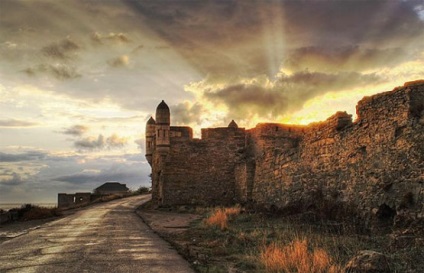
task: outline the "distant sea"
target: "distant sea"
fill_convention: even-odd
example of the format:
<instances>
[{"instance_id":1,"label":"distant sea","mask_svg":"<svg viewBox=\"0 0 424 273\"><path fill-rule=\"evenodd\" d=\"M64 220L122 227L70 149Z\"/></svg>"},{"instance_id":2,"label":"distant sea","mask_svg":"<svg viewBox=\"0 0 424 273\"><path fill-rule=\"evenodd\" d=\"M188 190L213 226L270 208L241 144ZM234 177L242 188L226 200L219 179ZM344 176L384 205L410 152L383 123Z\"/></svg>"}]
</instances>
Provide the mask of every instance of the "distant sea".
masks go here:
<instances>
[{"instance_id":1,"label":"distant sea","mask_svg":"<svg viewBox=\"0 0 424 273\"><path fill-rule=\"evenodd\" d=\"M6 210L6 211L13 208L21 208L23 205L28 204L51 208L52 207L56 207L57 205L57 203L0 203L0 209Z\"/></svg>"}]
</instances>

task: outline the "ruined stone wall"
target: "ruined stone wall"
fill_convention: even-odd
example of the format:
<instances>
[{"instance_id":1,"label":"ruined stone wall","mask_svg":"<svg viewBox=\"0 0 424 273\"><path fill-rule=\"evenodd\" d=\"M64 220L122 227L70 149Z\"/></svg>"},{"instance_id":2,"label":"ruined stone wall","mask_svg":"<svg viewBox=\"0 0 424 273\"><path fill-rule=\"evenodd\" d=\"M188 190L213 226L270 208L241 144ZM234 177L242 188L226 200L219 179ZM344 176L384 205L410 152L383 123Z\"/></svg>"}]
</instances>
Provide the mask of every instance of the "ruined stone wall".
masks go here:
<instances>
[{"instance_id":1,"label":"ruined stone wall","mask_svg":"<svg viewBox=\"0 0 424 273\"><path fill-rule=\"evenodd\" d=\"M424 217L424 82L406 84L401 88L362 99L357 106L357 120L353 123L351 116L344 112L339 112L324 121L306 126L285 125L274 123L258 124L255 128L248 130L233 127L202 129L202 139L193 139L191 127L170 127L170 146L153 152L152 177L153 202L160 205L200 204L207 205L224 205L229 203L250 201L264 207L281 209L300 206L302 210L314 208L323 200L348 204L354 208L369 219L388 216L392 218L404 215L415 218Z\"/></svg>"},{"instance_id":2,"label":"ruined stone wall","mask_svg":"<svg viewBox=\"0 0 424 273\"><path fill-rule=\"evenodd\" d=\"M249 131L249 144L248 148L251 152L250 158L255 160L255 173L252 191L252 199L257 203L265 206L282 208L301 203L305 206L313 206L318 193L327 199L352 203L365 215L379 215L383 209L395 214L407 212L423 218L424 148L424 124L423 119L424 85L411 85L363 99L358 103L357 110L358 118L354 124L346 113L340 112L323 122L306 127L277 126L270 124L262 124Z\"/></svg>"},{"instance_id":3,"label":"ruined stone wall","mask_svg":"<svg viewBox=\"0 0 424 273\"><path fill-rule=\"evenodd\" d=\"M73 207L78 205L87 204L92 200L93 195L89 192L83 192L81 193L69 194L63 193L59 193L58 196L58 208L68 208Z\"/></svg>"},{"instance_id":4,"label":"ruined stone wall","mask_svg":"<svg viewBox=\"0 0 424 273\"><path fill-rule=\"evenodd\" d=\"M194 204L202 204L206 205L221 204L227 204L235 202L235 166L242 156L245 144L245 130L236 128L215 128L203 130L204 139L191 139L171 138L170 150L160 171L162 173L154 178L159 180L159 192L162 199L159 203L163 205Z\"/></svg>"}]
</instances>

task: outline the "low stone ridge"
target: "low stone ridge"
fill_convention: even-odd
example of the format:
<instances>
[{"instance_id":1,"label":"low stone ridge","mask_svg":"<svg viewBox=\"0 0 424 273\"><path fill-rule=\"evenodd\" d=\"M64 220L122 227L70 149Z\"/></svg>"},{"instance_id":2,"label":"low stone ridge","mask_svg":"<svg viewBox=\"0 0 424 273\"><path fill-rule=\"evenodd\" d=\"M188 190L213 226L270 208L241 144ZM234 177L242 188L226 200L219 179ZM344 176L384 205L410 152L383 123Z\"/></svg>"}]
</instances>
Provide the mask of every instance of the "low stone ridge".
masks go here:
<instances>
[{"instance_id":1,"label":"low stone ridge","mask_svg":"<svg viewBox=\"0 0 424 273\"><path fill-rule=\"evenodd\" d=\"M170 109L163 106L157 109L156 123L150 121L146 127L146 156L152 168L152 191L154 203L161 206L190 204L211 205L222 205L240 202L250 202L266 208L282 210L290 208L312 210L324 202L344 204L358 211L368 223L392 223L399 219L424 219L424 80L407 83L391 91L364 98L357 104L357 118L354 122L347 112L338 112L324 121L304 126L273 123L262 123L251 129L240 128L231 123L229 127L202 129L202 139L193 139L191 127L170 127Z\"/></svg>"}]
</instances>

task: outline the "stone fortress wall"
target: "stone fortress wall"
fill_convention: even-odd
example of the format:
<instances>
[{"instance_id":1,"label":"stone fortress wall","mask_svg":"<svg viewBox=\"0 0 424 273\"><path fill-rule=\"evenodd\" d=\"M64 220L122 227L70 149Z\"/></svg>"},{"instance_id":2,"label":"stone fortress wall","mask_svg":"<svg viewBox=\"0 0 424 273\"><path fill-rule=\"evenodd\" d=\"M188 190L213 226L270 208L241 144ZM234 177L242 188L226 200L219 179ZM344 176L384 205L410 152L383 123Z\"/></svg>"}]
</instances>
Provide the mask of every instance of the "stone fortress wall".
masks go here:
<instances>
[{"instance_id":1,"label":"stone fortress wall","mask_svg":"<svg viewBox=\"0 0 424 273\"><path fill-rule=\"evenodd\" d=\"M202 139L193 139L191 127L169 127L168 138L157 147L157 128L166 128L151 119L146 129L146 148L146 155L152 167L152 189L154 202L159 205L178 205L187 204L222 205L240 202L252 202L259 206L275 209L282 209L300 204L307 209L316 205L317 198L350 204L367 216L380 216L407 215L416 218L424 218L424 81L417 81L406 84L391 91L364 98L357 105L357 119L353 122L351 116L344 112L338 112L325 121L304 126L269 123L258 124L255 128L247 130L240 128L233 122L228 127L202 129ZM165 105L157 108L157 117L169 115L169 108Z\"/></svg>"}]
</instances>

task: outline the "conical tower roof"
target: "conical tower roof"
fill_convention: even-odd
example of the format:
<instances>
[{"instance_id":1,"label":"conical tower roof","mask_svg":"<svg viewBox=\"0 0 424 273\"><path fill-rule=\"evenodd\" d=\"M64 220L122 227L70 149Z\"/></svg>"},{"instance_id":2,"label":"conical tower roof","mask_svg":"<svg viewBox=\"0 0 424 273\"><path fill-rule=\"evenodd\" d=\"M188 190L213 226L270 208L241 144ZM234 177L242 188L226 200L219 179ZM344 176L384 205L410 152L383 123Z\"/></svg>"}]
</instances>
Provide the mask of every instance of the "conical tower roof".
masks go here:
<instances>
[{"instance_id":1,"label":"conical tower roof","mask_svg":"<svg viewBox=\"0 0 424 273\"><path fill-rule=\"evenodd\" d=\"M156 124L158 125L163 124L161 125L165 124L169 125L170 123L170 110L167 104L166 104L163 99L162 102L157 106L156 111Z\"/></svg>"},{"instance_id":2,"label":"conical tower roof","mask_svg":"<svg viewBox=\"0 0 424 273\"><path fill-rule=\"evenodd\" d=\"M148 125L152 125L156 124L155 119L154 121L153 117L150 117L150 118L147 122Z\"/></svg>"},{"instance_id":3,"label":"conical tower roof","mask_svg":"<svg viewBox=\"0 0 424 273\"><path fill-rule=\"evenodd\" d=\"M228 127L233 128L238 128L238 127L237 123L233 120L229 123Z\"/></svg>"},{"instance_id":4,"label":"conical tower roof","mask_svg":"<svg viewBox=\"0 0 424 273\"><path fill-rule=\"evenodd\" d=\"M162 109L164 110L166 110L164 109L169 110L169 107L168 106L164 101L163 99L160 104L157 106L157 110L161 109L162 111Z\"/></svg>"}]
</instances>

